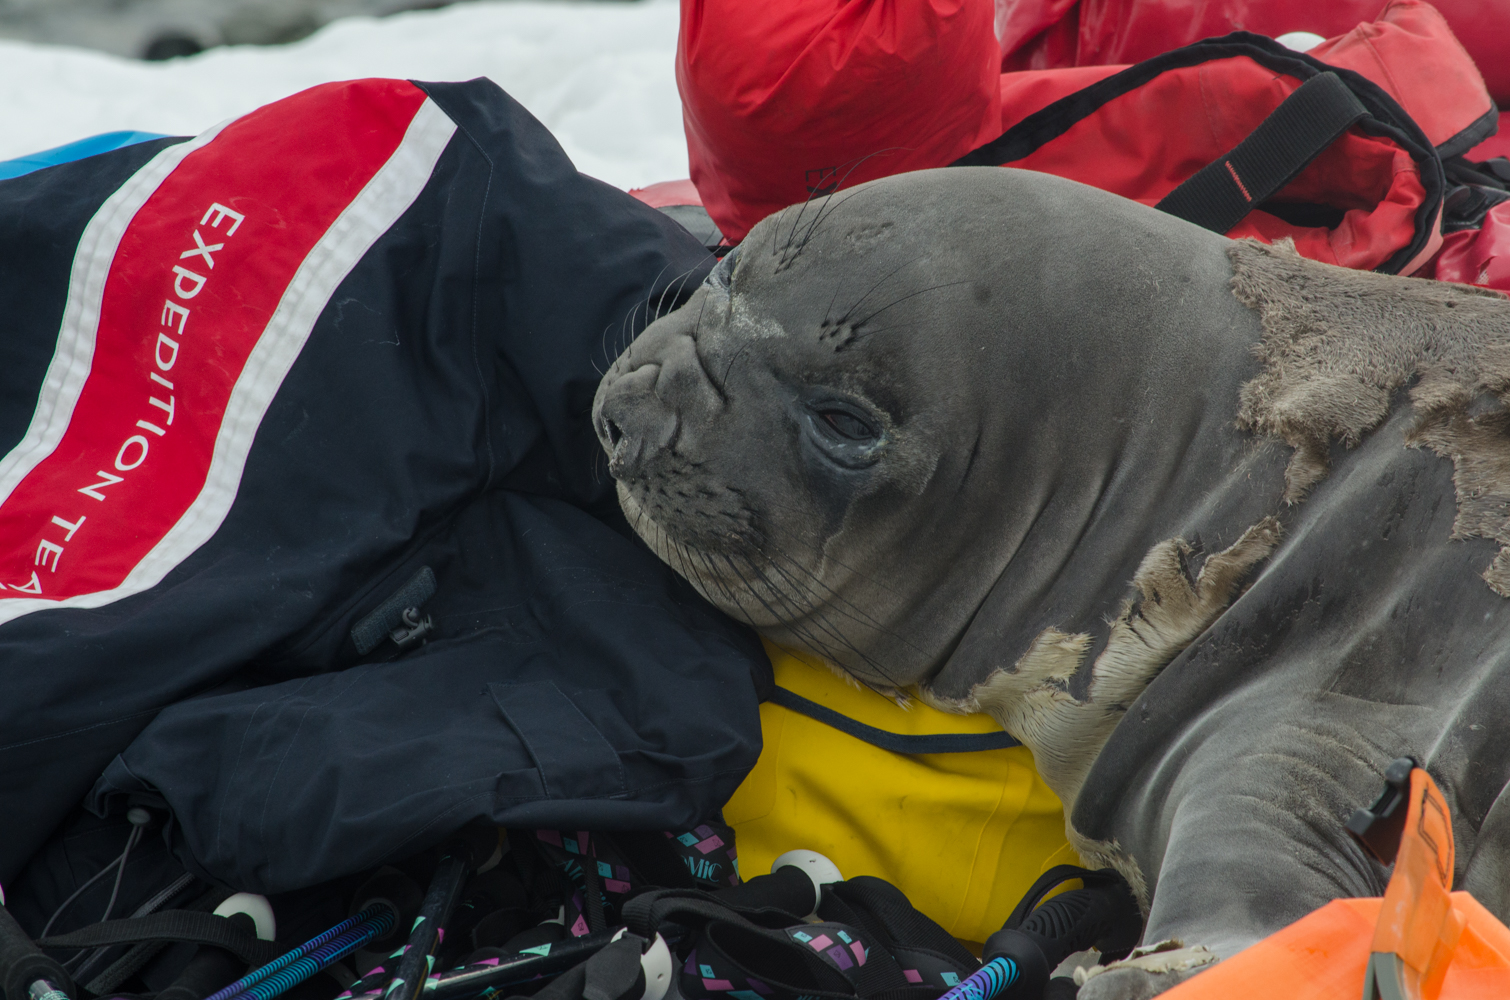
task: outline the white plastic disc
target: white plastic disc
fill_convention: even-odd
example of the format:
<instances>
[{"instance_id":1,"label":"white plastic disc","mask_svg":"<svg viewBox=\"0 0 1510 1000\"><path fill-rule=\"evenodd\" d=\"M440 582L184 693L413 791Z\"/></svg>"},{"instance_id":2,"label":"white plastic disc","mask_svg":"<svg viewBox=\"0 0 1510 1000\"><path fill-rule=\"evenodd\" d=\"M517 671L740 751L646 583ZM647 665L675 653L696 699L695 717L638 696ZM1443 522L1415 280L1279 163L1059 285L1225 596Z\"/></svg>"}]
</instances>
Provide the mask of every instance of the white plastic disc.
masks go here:
<instances>
[{"instance_id":1,"label":"white plastic disc","mask_svg":"<svg viewBox=\"0 0 1510 1000\"><path fill-rule=\"evenodd\" d=\"M783 867L799 867L810 877L816 886L842 881L844 877L836 865L829 858L815 851L799 849L786 852L775 859L771 869L772 873Z\"/></svg>"},{"instance_id":2,"label":"white plastic disc","mask_svg":"<svg viewBox=\"0 0 1510 1000\"><path fill-rule=\"evenodd\" d=\"M670 950L664 939L658 933L651 945L641 957L641 964L646 983L645 990L641 1000L663 1000L671 986L674 964Z\"/></svg>"},{"instance_id":3,"label":"white plastic disc","mask_svg":"<svg viewBox=\"0 0 1510 1000\"><path fill-rule=\"evenodd\" d=\"M797 849L785 853L776 858L771 869L772 874L783 867L794 867L803 871L814 884L817 899L821 899L823 885L843 881L844 877L836 865L827 857L817 852L803 849ZM816 905L814 912L808 916L816 915Z\"/></svg>"},{"instance_id":4,"label":"white plastic disc","mask_svg":"<svg viewBox=\"0 0 1510 1000\"><path fill-rule=\"evenodd\" d=\"M257 937L262 940L269 941L275 940L276 926L273 910L265 896L244 892L234 894L217 906L213 912L218 916L228 917L236 913L245 913L253 919Z\"/></svg>"},{"instance_id":5,"label":"white plastic disc","mask_svg":"<svg viewBox=\"0 0 1510 1000\"><path fill-rule=\"evenodd\" d=\"M1280 44L1294 51L1301 52L1306 52L1326 40L1321 36L1312 32L1302 31L1296 31L1280 35L1275 40Z\"/></svg>"}]
</instances>

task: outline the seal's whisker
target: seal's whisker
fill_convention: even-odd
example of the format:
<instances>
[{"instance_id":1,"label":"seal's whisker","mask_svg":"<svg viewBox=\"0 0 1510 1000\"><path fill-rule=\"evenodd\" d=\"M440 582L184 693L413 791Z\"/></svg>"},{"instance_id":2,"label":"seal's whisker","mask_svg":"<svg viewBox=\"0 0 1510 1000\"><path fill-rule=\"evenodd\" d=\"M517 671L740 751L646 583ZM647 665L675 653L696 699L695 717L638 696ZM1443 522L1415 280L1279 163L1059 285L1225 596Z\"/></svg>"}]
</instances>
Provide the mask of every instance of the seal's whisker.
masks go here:
<instances>
[{"instance_id":1,"label":"seal's whisker","mask_svg":"<svg viewBox=\"0 0 1510 1000\"><path fill-rule=\"evenodd\" d=\"M831 599L823 600L822 605L841 612L852 621L898 641L921 653L927 652L905 636L886 626L828 585L812 570L778 549L775 554L784 559L829 595ZM767 558L773 568L790 580L790 576L776 561L770 553L761 550L761 554ZM815 611L819 606L815 600Z\"/></svg>"},{"instance_id":2,"label":"seal's whisker","mask_svg":"<svg viewBox=\"0 0 1510 1000\"><path fill-rule=\"evenodd\" d=\"M683 272L675 282L677 286L676 294L672 299L673 306L665 312L673 311L678 307L674 304L680 300L687 281L702 265L702 261ZM653 321L661 319L666 303L666 297L670 292L672 283L668 282L667 286L663 289L657 300L656 314Z\"/></svg>"},{"instance_id":3,"label":"seal's whisker","mask_svg":"<svg viewBox=\"0 0 1510 1000\"><path fill-rule=\"evenodd\" d=\"M708 578L719 585L719 591L727 598L737 604L737 600L718 574L713 572L713 567L704 551L682 542L671 542L679 548L685 562L693 557L702 561L702 565L708 572ZM713 591L694 565L692 571L699 589L707 600L713 601Z\"/></svg>"},{"instance_id":4,"label":"seal's whisker","mask_svg":"<svg viewBox=\"0 0 1510 1000\"><path fill-rule=\"evenodd\" d=\"M629 344L635 338L631 330L631 321L634 313L638 308L638 303L636 303L635 309L625 316L621 323L619 334L615 341L615 357L622 355L627 349Z\"/></svg>"},{"instance_id":5,"label":"seal's whisker","mask_svg":"<svg viewBox=\"0 0 1510 1000\"><path fill-rule=\"evenodd\" d=\"M694 567L688 564L688 553L686 547L670 538L658 523L656 528L661 540L662 558L674 570L691 583L709 602L713 599L705 583ZM675 553L677 565L672 562L670 555Z\"/></svg>"},{"instance_id":6,"label":"seal's whisker","mask_svg":"<svg viewBox=\"0 0 1510 1000\"><path fill-rule=\"evenodd\" d=\"M757 601L763 606L772 619L784 627L793 629L795 635L795 626L790 623L778 612L769 605L759 591L739 568L727 553L718 553L742 585L743 591L754 596ZM745 610L744 603L736 598L736 603L748 621L753 621L755 617Z\"/></svg>"},{"instance_id":7,"label":"seal's whisker","mask_svg":"<svg viewBox=\"0 0 1510 1000\"><path fill-rule=\"evenodd\" d=\"M901 685L878 663L872 658L866 655L846 639L845 644L849 649L856 653L887 682L884 688L867 678L860 676L839 662L837 658L830 656L830 661L847 675L868 689L884 696L891 697L893 692L901 690Z\"/></svg>"},{"instance_id":8,"label":"seal's whisker","mask_svg":"<svg viewBox=\"0 0 1510 1000\"><path fill-rule=\"evenodd\" d=\"M719 584L719 588L730 601L739 607L737 598L724 582L722 576L717 573L703 550L699 548L694 550L700 560L711 577Z\"/></svg>"},{"instance_id":9,"label":"seal's whisker","mask_svg":"<svg viewBox=\"0 0 1510 1000\"><path fill-rule=\"evenodd\" d=\"M849 195L844 198L835 200L834 196L838 189L836 185L835 191L830 193L825 204L821 206L792 254L792 260L801 254L818 230L819 226L854 195Z\"/></svg>"},{"instance_id":10,"label":"seal's whisker","mask_svg":"<svg viewBox=\"0 0 1510 1000\"><path fill-rule=\"evenodd\" d=\"M800 223L803 215L814 200L820 197L827 197L828 193L820 194L816 191L810 189L808 197L801 205L792 224L792 228L785 242L778 249L773 238L772 255L791 248L792 241L795 237L797 227Z\"/></svg>"},{"instance_id":11,"label":"seal's whisker","mask_svg":"<svg viewBox=\"0 0 1510 1000\"><path fill-rule=\"evenodd\" d=\"M637 300L634 306L621 324L620 341L616 354L622 354L641 331L653 321L651 314L651 298L655 296L657 305L657 314L655 318L659 318L659 308L671 283L665 284L657 296L656 288L662 277L671 266L671 262L667 261L654 278L646 287L646 293L643 301ZM645 321L643 325L639 324L637 319L642 305L645 311Z\"/></svg>"},{"instance_id":12,"label":"seal's whisker","mask_svg":"<svg viewBox=\"0 0 1510 1000\"><path fill-rule=\"evenodd\" d=\"M800 603L800 594L795 601L789 596L770 579L763 567L759 566L745 553L739 554L749 568L757 575L769 593L789 609L796 616L808 616L814 609L810 607L803 607ZM776 613L772 608L772 614Z\"/></svg>"},{"instance_id":13,"label":"seal's whisker","mask_svg":"<svg viewBox=\"0 0 1510 1000\"><path fill-rule=\"evenodd\" d=\"M962 280L934 285L909 293L898 298L869 314L854 324L857 327L861 327L876 316L902 302L927 292L970 283L968 280Z\"/></svg>"},{"instance_id":14,"label":"seal's whisker","mask_svg":"<svg viewBox=\"0 0 1510 1000\"><path fill-rule=\"evenodd\" d=\"M840 658L832 646L813 634L811 630L795 622L783 619L780 614L773 611L772 615L782 628L795 637L806 650L822 658L836 670L841 672L859 684L875 690L874 686L864 678L860 677L840 663Z\"/></svg>"},{"instance_id":15,"label":"seal's whisker","mask_svg":"<svg viewBox=\"0 0 1510 1000\"><path fill-rule=\"evenodd\" d=\"M833 310L841 291L842 292L845 285L845 280L842 276L836 284L834 293L828 306L825 310L819 328L828 326L833 322L832 317Z\"/></svg>"},{"instance_id":16,"label":"seal's whisker","mask_svg":"<svg viewBox=\"0 0 1510 1000\"><path fill-rule=\"evenodd\" d=\"M829 217L842 205L848 201L847 197L836 202L831 201L821 207L805 233L801 242L792 254L792 260L800 255L825 219ZM834 185L829 194L830 198L840 190L853 172L871 158L887 153L906 149L908 147L886 147L857 158L849 163L844 173Z\"/></svg>"},{"instance_id":17,"label":"seal's whisker","mask_svg":"<svg viewBox=\"0 0 1510 1000\"><path fill-rule=\"evenodd\" d=\"M785 250L790 249L797 229L807 208L816 200L828 199L840 189L848 178L859 166L872 157L903 148L904 147L888 147L857 158L844 165L847 169L830 189L810 188L808 196L801 205L787 240L780 249ZM817 226L822 220L825 210L829 210L831 206L826 204L820 207L813 222L804 234L803 239L793 256L798 255L811 237Z\"/></svg>"},{"instance_id":18,"label":"seal's whisker","mask_svg":"<svg viewBox=\"0 0 1510 1000\"><path fill-rule=\"evenodd\" d=\"M818 595L800 579L796 579L763 549L757 548L757 552L764 558L769 566L791 585L794 590L801 590L809 605L808 611L818 611L821 605L830 602L820 601ZM814 580L818 580L817 576L810 569L803 567L790 557L780 553L795 567L801 570ZM850 615L846 615L859 624L874 626L874 621L868 622ZM825 585L826 589L836 597L840 596Z\"/></svg>"},{"instance_id":19,"label":"seal's whisker","mask_svg":"<svg viewBox=\"0 0 1510 1000\"><path fill-rule=\"evenodd\" d=\"M806 595L809 606L806 613L821 623L827 631L857 653L861 652L844 630L830 621L827 616L829 610L838 610L850 621L876 632L893 637L921 652L916 646L892 630L878 625L873 619L869 621L834 606L834 602L818 602L810 590ZM795 589L799 586L799 581L795 580L773 561L768 564L776 571ZM890 680L890 676L877 665L877 670Z\"/></svg>"},{"instance_id":20,"label":"seal's whisker","mask_svg":"<svg viewBox=\"0 0 1510 1000\"><path fill-rule=\"evenodd\" d=\"M728 384L728 380L734 365L737 361L751 345L749 342L745 342L734 354L727 365L721 379L721 385L717 387L721 395L725 395L724 389Z\"/></svg>"},{"instance_id":21,"label":"seal's whisker","mask_svg":"<svg viewBox=\"0 0 1510 1000\"><path fill-rule=\"evenodd\" d=\"M671 566L680 574L689 581L698 582L695 574L688 567L684 550L676 541L668 536L658 523L656 528L661 537L662 548L676 554L680 567Z\"/></svg>"},{"instance_id":22,"label":"seal's whisker","mask_svg":"<svg viewBox=\"0 0 1510 1000\"><path fill-rule=\"evenodd\" d=\"M650 322L649 318L651 299L661 278L671 266L669 259L646 287L646 294L643 303L647 317L646 326ZM639 303L637 303L634 312L638 314ZM661 294L664 295L665 290L663 286Z\"/></svg>"},{"instance_id":23,"label":"seal's whisker","mask_svg":"<svg viewBox=\"0 0 1510 1000\"><path fill-rule=\"evenodd\" d=\"M694 551L684 544L672 542L672 544L678 549L683 566L690 570L690 574L682 574L693 583L698 591L709 601L713 601L712 590L695 565L690 565L690 560ZM720 590L727 590L721 586Z\"/></svg>"},{"instance_id":24,"label":"seal's whisker","mask_svg":"<svg viewBox=\"0 0 1510 1000\"><path fill-rule=\"evenodd\" d=\"M782 249L791 251L790 256L785 258L784 263L789 264L800 256L823 220L853 195L834 201L835 192L829 192L824 197L826 202L816 212L813 220L804 232L800 241L793 247L790 239ZM795 236L795 224L793 234Z\"/></svg>"},{"instance_id":25,"label":"seal's whisker","mask_svg":"<svg viewBox=\"0 0 1510 1000\"><path fill-rule=\"evenodd\" d=\"M600 351L602 352L606 365L610 368L617 355L610 358L608 354L609 344L608 336L612 325L609 322L604 328L600 336ZM596 369L596 362L594 366Z\"/></svg>"},{"instance_id":26,"label":"seal's whisker","mask_svg":"<svg viewBox=\"0 0 1510 1000\"><path fill-rule=\"evenodd\" d=\"M777 249L774 237L779 227L773 226L772 256L779 251L784 251L790 249L798 227L806 210L816 200L826 198L832 194L832 190L826 191L816 188L808 188L808 196L799 206L796 218L793 220L792 227L785 242Z\"/></svg>"},{"instance_id":27,"label":"seal's whisker","mask_svg":"<svg viewBox=\"0 0 1510 1000\"><path fill-rule=\"evenodd\" d=\"M863 295L848 307L839 319L841 323L849 319L865 300L885 283L903 269L919 262L919 258L911 258L886 274L879 280Z\"/></svg>"},{"instance_id":28,"label":"seal's whisker","mask_svg":"<svg viewBox=\"0 0 1510 1000\"><path fill-rule=\"evenodd\" d=\"M782 533L786 538L813 550L823 559L886 592L896 594L900 592L857 567L839 560L817 543L803 539L788 531ZM779 529L768 520L761 518L759 528L769 536L773 528ZM805 512L799 511L795 508L765 500L773 505L783 506L787 509L805 516ZM750 511L752 517L759 516Z\"/></svg>"},{"instance_id":29,"label":"seal's whisker","mask_svg":"<svg viewBox=\"0 0 1510 1000\"><path fill-rule=\"evenodd\" d=\"M768 577L763 568L757 566L745 555L745 561L757 574L770 592L799 613L805 621L811 622L831 637L843 648L853 653L889 683L896 687L895 682L888 671L870 656L860 649L818 609L814 607L803 608L799 605L794 605L792 599ZM842 666L827 643L816 645L810 628L799 632L794 618L785 625L829 659ZM779 617L778 613L767 605L772 614Z\"/></svg>"}]
</instances>

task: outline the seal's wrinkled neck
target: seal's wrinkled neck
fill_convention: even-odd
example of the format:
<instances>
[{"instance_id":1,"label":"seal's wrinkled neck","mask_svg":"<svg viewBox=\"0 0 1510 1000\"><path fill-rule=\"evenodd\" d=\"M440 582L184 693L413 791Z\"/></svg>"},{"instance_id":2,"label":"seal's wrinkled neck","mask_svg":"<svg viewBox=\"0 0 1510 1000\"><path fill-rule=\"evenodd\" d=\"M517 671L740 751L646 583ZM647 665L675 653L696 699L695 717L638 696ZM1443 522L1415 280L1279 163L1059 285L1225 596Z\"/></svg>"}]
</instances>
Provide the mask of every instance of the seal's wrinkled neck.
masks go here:
<instances>
[{"instance_id":1,"label":"seal's wrinkled neck","mask_svg":"<svg viewBox=\"0 0 1510 1000\"><path fill-rule=\"evenodd\" d=\"M1262 335L1256 316L1232 297L1224 241L1128 205L1137 226L1104 225L1099 233L1071 232L1044 248L1045 259L1037 272L1007 278L1020 297L1013 318L1026 345L1011 366L1008 385L1032 406L1014 408L999 425L1000 444L1012 452L1011 464L997 470L997 517L981 523L999 572L960 639L928 684L938 698L960 700L995 669L1010 669L1047 629L1090 636L1086 662L1100 654L1123 603L1135 594L1134 577L1150 550L1169 539L1184 538L1192 547L1186 558L1196 573L1208 555L1231 546L1260 519L1282 507L1282 450L1256 443L1235 424L1241 386L1259 371L1252 350ZM1084 675L1068 684L1083 689Z\"/></svg>"}]
</instances>

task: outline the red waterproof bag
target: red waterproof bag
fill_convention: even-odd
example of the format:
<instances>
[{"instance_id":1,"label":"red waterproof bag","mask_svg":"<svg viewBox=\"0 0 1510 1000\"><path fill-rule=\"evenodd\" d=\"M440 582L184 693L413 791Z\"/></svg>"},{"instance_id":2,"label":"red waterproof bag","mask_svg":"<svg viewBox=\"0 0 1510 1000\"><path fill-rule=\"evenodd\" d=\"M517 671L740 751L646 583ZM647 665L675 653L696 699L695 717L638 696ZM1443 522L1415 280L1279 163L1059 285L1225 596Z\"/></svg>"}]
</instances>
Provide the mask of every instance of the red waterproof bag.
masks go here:
<instances>
[{"instance_id":1,"label":"red waterproof bag","mask_svg":"<svg viewBox=\"0 0 1510 1000\"><path fill-rule=\"evenodd\" d=\"M1439 151L1387 91L1355 72L1331 66L1258 35L1237 33L1179 49L1119 71L1046 106L958 161L955 165L996 165L1038 170L1077 180L1165 210L1232 237L1252 236L1267 242L1289 237L1304 256L1347 267L1409 274L1436 253L1442 241L1437 224L1445 186ZM1444 146L1467 145L1469 138L1449 137Z\"/></svg>"},{"instance_id":2,"label":"red waterproof bag","mask_svg":"<svg viewBox=\"0 0 1510 1000\"><path fill-rule=\"evenodd\" d=\"M1443 177L1442 161L1458 157L1494 131L1498 118L1474 66L1436 10L1417 0L1393 0L1371 24L1362 24L1302 55L1261 36L1242 33L1196 43L1128 67L1100 66L995 74L1001 59L982 4L885 0L774 0L754 8L724 0L683 0L678 65L693 180L708 213L732 242L766 215L793 202L894 173L961 162L1038 169L1107 189L1235 236L1293 240L1306 256L1350 267L1510 285L1501 253L1500 189L1475 188L1467 216L1448 213L1444 248L1439 221L1445 194L1458 192L1464 180ZM1199 175L1207 210L1198 217L1178 207L1197 192L1174 193Z\"/></svg>"},{"instance_id":3,"label":"red waterproof bag","mask_svg":"<svg viewBox=\"0 0 1510 1000\"><path fill-rule=\"evenodd\" d=\"M1151 58L1179 46L1241 30L1276 37L1301 30L1329 39L1352 33L1362 24L1366 30L1352 43L1378 47L1390 62L1389 48L1399 42L1399 31L1386 27L1379 0L1058 0L996 0L1003 71L1124 64ZM1501 0L1433 0L1432 6L1466 48L1497 102L1510 107L1510 7ZM1454 72L1439 59L1414 59L1414 73L1439 75ZM1312 53L1331 62L1322 50Z\"/></svg>"}]
</instances>

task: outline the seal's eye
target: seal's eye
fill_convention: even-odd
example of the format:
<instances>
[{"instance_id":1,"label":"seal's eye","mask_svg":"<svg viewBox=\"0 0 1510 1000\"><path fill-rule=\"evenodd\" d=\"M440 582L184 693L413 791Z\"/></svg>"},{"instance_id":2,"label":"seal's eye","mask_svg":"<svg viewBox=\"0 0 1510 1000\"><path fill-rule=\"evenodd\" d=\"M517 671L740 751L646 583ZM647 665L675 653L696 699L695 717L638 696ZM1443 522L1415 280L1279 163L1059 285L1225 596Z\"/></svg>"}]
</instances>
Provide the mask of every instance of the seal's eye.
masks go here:
<instances>
[{"instance_id":1,"label":"seal's eye","mask_svg":"<svg viewBox=\"0 0 1510 1000\"><path fill-rule=\"evenodd\" d=\"M833 397L825 393L820 398L803 401L799 420L805 429L805 437L825 459L845 468L858 470L877 463L884 453L887 434L882 423L859 403Z\"/></svg>"},{"instance_id":2,"label":"seal's eye","mask_svg":"<svg viewBox=\"0 0 1510 1000\"><path fill-rule=\"evenodd\" d=\"M870 441L877 437L875 430L866 423L849 412L838 410L821 410L818 415L838 434L849 441Z\"/></svg>"},{"instance_id":3,"label":"seal's eye","mask_svg":"<svg viewBox=\"0 0 1510 1000\"><path fill-rule=\"evenodd\" d=\"M705 280L706 284L726 292L730 290L732 282L733 272L738 260L740 250L737 245L725 255L714 267Z\"/></svg>"}]
</instances>

